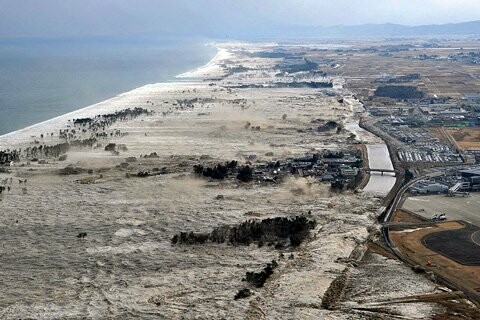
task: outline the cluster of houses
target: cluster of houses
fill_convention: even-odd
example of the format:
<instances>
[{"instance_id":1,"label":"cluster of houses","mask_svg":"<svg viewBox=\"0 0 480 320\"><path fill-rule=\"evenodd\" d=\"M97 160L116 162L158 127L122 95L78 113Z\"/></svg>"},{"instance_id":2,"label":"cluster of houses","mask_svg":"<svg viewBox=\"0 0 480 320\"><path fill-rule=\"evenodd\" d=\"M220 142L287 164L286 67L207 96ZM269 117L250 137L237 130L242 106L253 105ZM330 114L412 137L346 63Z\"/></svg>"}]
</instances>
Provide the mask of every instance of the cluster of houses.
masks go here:
<instances>
[{"instance_id":1,"label":"cluster of houses","mask_svg":"<svg viewBox=\"0 0 480 320\"><path fill-rule=\"evenodd\" d=\"M289 174L291 174L302 177L313 177L323 182L334 183L353 186L358 182L361 177L363 162L360 152L342 151L325 151L311 155L308 154L302 157L294 158L287 158L284 163L279 161L275 162L257 165L255 166L254 175L258 180L267 182L271 181L275 181Z\"/></svg>"},{"instance_id":2,"label":"cluster of houses","mask_svg":"<svg viewBox=\"0 0 480 320\"><path fill-rule=\"evenodd\" d=\"M392 117L394 120L393 124L416 124L454 126L476 126L480 125L480 106L474 105L460 105L452 103L438 104L428 104L422 103L418 105L418 109L411 105L389 105L373 106L368 109L371 115L379 117Z\"/></svg>"},{"instance_id":3,"label":"cluster of houses","mask_svg":"<svg viewBox=\"0 0 480 320\"><path fill-rule=\"evenodd\" d=\"M475 106L465 106L454 104L433 104L428 106L424 105L419 107L419 109L425 118L425 122L432 125L461 126L476 126L480 124L480 117Z\"/></svg>"}]
</instances>

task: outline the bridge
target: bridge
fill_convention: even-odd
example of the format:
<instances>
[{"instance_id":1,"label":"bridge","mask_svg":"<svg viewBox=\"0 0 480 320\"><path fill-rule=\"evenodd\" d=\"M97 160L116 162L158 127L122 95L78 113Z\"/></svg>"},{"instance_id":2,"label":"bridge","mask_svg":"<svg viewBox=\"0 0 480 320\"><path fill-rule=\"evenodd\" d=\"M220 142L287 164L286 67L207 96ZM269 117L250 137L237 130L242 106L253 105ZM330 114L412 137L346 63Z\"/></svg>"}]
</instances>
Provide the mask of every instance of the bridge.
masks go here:
<instances>
[{"instance_id":1,"label":"bridge","mask_svg":"<svg viewBox=\"0 0 480 320\"><path fill-rule=\"evenodd\" d=\"M385 173L397 173L397 171L393 169L386 169L368 168L364 168L364 172L368 173L375 172L380 172L382 176Z\"/></svg>"}]
</instances>

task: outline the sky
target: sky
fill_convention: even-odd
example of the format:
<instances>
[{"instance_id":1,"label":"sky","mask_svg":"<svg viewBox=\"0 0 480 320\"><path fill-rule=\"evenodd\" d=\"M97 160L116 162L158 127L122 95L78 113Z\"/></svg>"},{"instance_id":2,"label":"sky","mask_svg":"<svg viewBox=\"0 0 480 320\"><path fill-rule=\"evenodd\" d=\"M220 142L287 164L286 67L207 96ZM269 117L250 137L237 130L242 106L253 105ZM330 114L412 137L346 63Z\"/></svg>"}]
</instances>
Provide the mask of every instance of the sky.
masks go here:
<instances>
[{"instance_id":1,"label":"sky","mask_svg":"<svg viewBox=\"0 0 480 320\"><path fill-rule=\"evenodd\" d=\"M0 37L64 37L157 35L220 36L245 32L260 32L277 27L351 25L371 23L394 23L410 25L453 23L480 19L480 0L0 0Z\"/></svg>"}]
</instances>

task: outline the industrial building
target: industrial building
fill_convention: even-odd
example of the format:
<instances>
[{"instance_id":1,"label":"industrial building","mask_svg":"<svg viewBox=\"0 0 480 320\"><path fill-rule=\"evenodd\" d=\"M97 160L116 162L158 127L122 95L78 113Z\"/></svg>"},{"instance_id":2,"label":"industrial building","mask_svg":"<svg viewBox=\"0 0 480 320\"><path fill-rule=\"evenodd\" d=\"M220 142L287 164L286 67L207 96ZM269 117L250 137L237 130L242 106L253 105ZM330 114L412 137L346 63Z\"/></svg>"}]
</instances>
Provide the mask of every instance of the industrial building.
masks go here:
<instances>
[{"instance_id":1,"label":"industrial building","mask_svg":"<svg viewBox=\"0 0 480 320\"><path fill-rule=\"evenodd\" d=\"M418 194L434 194L445 193L448 191L449 187L446 185L436 182L434 182L426 180L422 180L414 185L410 190L411 193Z\"/></svg>"}]
</instances>

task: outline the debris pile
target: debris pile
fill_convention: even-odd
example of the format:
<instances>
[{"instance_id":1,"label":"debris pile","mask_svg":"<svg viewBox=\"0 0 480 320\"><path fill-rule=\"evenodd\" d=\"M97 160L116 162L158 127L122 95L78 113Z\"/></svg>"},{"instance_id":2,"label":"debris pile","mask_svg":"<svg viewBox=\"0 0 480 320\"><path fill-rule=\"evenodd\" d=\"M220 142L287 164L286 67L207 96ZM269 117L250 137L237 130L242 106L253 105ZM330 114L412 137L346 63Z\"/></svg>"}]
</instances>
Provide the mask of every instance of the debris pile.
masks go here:
<instances>
[{"instance_id":1,"label":"debris pile","mask_svg":"<svg viewBox=\"0 0 480 320\"><path fill-rule=\"evenodd\" d=\"M161 168L154 168L150 171L151 170L142 170L140 171L135 174L130 173L126 173L126 177L128 178L133 177L138 177L143 178L155 176L168 174L169 172L168 168L167 167L163 167ZM124 163L127 164L121 167L127 168L128 167L128 163Z\"/></svg>"},{"instance_id":2,"label":"debris pile","mask_svg":"<svg viewBox=\"0 0 480 320\"><path fill-rule=\"evenodd\" d=\"M253 294L251 290L247 288L243 288L245 289L238 290L240 291L235 295L234 300L242 299L245 298L249 297Z\"/></svg>"},{"instance_id":3,"label":"debris pile","mask_svg":"<svg viewBox=\"0 0 480 320\"><path fill-rule=\"evenodd\" d=\"M258 288L263 287L263 286L268 278L273 274L273 270L278 266L278 263L274 260L272 260L272 262L267 264L267 265L262 271L258 272L247 272L246 274L246 278L242 280L244 280Z\"/></svg>"},{"instance_id":4,"label":"debris pile","mask_svg":"<svg viewBox=\"0 0 480 320\"><path fill-rule=\"evenodd\" d=\"M75 175L83 173L88 171L80 167L76 167L72 165L69 165L63 169L60 169L59 172L60 175Z\"/></svg>"},{"instance_id":5,"label":"debris pile","mask_svg":"<svg viewBox=\"0 0 480 320\"><path fill-rule=\"evenodd\" d=\"M11 151L9 150L2 150L4 151L0 151L0 165L7 164L8 164L13 161L18 161L19 159L19 152L16 150Z\"/></svg>"}]
</instances>

